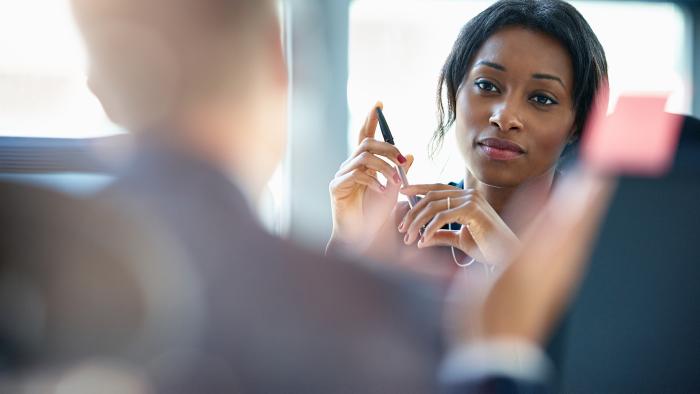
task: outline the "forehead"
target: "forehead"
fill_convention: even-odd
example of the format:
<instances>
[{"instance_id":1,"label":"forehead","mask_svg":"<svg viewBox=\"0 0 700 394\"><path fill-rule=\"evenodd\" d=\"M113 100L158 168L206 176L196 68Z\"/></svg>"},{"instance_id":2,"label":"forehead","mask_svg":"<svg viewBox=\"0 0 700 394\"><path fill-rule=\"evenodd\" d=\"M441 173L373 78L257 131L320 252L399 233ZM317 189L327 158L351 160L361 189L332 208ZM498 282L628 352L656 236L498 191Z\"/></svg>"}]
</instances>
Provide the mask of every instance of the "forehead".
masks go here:
<instances>
[{"instance_id":1,"label":"forehead","mask_svg":"<svg viewBox=\"0 0 700 394\"><path fill-rule=\"evenodd\" d=\"M555 75L561 78L569 88L573 79L573 68L570 56L565 47L556 39L543 33L520 27L506 27L491 35L484 43L473 58L472 64L476 64L480 61L486 61L499 64L505 67L509 74L527 74L528 78L531 74L542 73Z\"/></svg>"}]
</instances>

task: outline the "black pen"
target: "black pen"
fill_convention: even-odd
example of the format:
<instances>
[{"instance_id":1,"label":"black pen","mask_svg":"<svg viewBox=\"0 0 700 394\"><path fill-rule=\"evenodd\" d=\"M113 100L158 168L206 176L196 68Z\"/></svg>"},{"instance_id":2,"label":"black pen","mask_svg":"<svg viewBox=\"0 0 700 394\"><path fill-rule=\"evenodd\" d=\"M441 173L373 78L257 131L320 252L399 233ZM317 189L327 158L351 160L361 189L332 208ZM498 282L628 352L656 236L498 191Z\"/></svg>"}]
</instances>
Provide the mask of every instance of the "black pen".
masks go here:
<instances>
[{"instance_id":1,"label":"black pen","mask_svg":"<svg viewBox=\"0 0 700 394\"><path fill-rule=\"evenodd\" d=\"M381 109L378 107L375 108L378 116L378 121L380 128L384 141L392 145L395 145L394 140L386 120ZM397 169L401 180L404 187L410 186L406 176L404 169L399 165L397 165ZM409 204L411 208L417 204L418 200L416 196L408 196Z\"/></svg>"}]
</instances>

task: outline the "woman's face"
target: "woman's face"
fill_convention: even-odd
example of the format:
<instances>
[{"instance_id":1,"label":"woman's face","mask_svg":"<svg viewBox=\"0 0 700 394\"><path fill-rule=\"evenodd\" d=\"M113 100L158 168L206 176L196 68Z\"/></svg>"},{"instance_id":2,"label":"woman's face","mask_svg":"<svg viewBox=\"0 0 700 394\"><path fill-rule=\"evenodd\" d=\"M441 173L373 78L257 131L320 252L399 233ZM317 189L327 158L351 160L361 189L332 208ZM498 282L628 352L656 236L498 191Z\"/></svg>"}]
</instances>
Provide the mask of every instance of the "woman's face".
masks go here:
<instances>
[{"instance_id":1,"label":"woman's face","mask_svg":"<svg viewBox=\"0 0 700 394\"><path fill-rule=\"evenodd\" d=\"M456 108L456 134L459 147L470 173L481 182L498 187L516 187L529 179L545 174L554 167L572 133L575 114L572 103L573 75L571 60L567 50L556 40L544 34L520 27L509 27L498 31L489 38L477 52L457 93Z\"/></svg>"}]
</instances>

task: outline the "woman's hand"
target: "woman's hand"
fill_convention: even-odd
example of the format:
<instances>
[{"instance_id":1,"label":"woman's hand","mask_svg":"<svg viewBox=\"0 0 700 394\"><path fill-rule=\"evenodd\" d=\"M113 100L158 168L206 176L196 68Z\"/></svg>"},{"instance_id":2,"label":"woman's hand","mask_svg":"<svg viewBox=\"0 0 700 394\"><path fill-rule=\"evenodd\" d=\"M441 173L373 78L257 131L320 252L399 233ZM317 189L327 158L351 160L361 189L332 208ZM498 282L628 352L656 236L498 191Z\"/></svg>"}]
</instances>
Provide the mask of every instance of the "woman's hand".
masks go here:
<instances>
[{"instance_id":1,"label":"woman's hand","mask_svg":"<svg viewBox=\"0 0 700 394\"><path fill-rule=\"evenodd\" d=\"M399 231L405 234L404 242L408 245L418 240L418 247L427 247L436 245L457 247L465 253L480 261L491 264L497 264L505 260L518 248L520 243L517 237L480 193L473 189L462 189L442 184L431 184L427 185L412 185L401 190L401 193L408 195L422 195L426 196L408 212L399 226ZM459 223L463 226L457 231L440 229L448 223ZM425 227L421 235L421 229Z\"/></svg>"},{"instance_id":2,"label":"woman's hand","mask_svg":"<svg viewBox=\"0 0 700 394\"><path fill-rule=\"evenodd\" d=\"M570 172L558 181L558 185L548 203L523 235L523 245L493 286L474 290L481 284L472 277L481 270L460 274L453 283L449 299L453 301L448 307L447 317L451 340L461 343L472 343L479 340L506 339L520 339L530 343L544 344L576 291L585 271L588 259L600 225L614 192L616 181L597 174L590 168L582 167Z\"/></svg>"},{"instance_id":3,"label":"woman's hand","mask_svg":"<svg viewBox=\"0 0 700 394\"><path fill-rule=\"evenodd\" d=\"M335 242L352 245L361 249L366 247L376 237L379 230L391 218L391 214L397 202L401 181L396 170L391 164L403 166L406 171L412 163L413 157L409 155L405 156L393 145L374 139L377 123L376 106L383 107L380 102L372 109L359 133L359 145L350 157L342 164L329 186L332 207L333 223L333 233L328 247ZM379 172L387 179L386 184L382 184L377 177Z\"/></svg>"}]
</instances>

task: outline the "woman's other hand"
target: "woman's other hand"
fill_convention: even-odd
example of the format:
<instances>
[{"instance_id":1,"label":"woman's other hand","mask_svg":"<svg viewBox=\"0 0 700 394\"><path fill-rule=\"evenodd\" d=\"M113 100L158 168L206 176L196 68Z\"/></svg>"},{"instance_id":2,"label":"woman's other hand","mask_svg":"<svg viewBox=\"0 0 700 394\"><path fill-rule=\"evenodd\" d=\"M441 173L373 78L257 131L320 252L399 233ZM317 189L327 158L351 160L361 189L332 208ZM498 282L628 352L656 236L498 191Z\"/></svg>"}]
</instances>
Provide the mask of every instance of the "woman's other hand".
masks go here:
<instances>
[{"instance_id":1,"label":"woman's other hand","mask_svg":"<svg viewBox=\"0 0 700 394\"><path fill-rule=\"evenodd\" d=\"M408 246L418 240L418 248L434 246L454 246L479 261L491 264L497 264L505 260L518 249L520 242L514 233L482 195L473 189L462 189L442 184L425 184L421 185L412 185L402 189L401 193L408 195L423 195L422 200L408 212L399 226L399 231L405 234L404 241ZM443 226L451 223L458 223L462 225L460 230L443 230Z\"/></svg>"},{"instance_id":2,"label":"woman's other hand","mask_svg":"<svg viewBox=\"0 0 700 394\"><path fill-rule=\"evenodd\" d=\"M397 202L401 181L394 165L401 165L407 172L413 161L413 157L409 155L404 156L395 146L374 138L376 131L378 120L375 108L383 105L379 102L372 109L359 133L358 146L346 161L342 163L334 178L330 183L329 188L331 198L333 221L333 232L329 246L335 242L352 245L357 250L362 250L368 246L385 223L391 219L391 214ZM377 178L380 172L386 180L385 185Z\"/></svg>"},{"instance_id":3,"label":"woman's other hand","mask_svg":"<svg viewBox=\"0 0 700 394\"><path fill-rule=\"evenodd\" d=\"M450 298L453 302L448 309L449 331L454 342L469 343L481 340L504 339L517 339L536 344L544 344L577 290L584 273L593 244L615 188L616 180L595 174L590 168L581 167L573 171L561 180L551 199L523 236L523 246L511 260L508 267L500 276L493 287L480 294L475 292L471 272L458 276L453 284Z\"/></svg>"}]
</instances>

